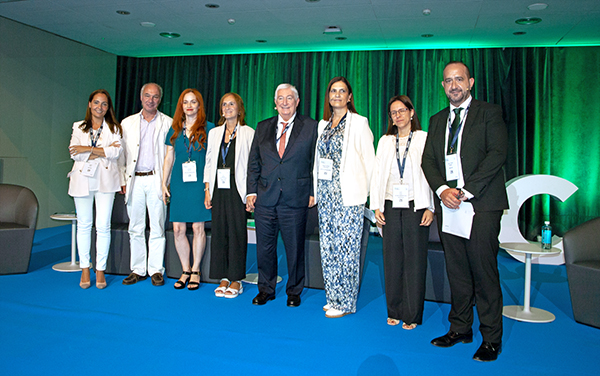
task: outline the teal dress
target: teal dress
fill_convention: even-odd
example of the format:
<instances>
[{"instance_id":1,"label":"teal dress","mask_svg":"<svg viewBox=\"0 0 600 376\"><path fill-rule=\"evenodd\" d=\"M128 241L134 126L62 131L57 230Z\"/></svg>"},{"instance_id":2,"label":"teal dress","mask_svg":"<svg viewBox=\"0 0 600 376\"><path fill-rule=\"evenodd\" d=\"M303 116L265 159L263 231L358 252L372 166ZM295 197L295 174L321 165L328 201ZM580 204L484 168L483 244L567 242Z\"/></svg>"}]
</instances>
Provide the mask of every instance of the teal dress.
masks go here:
<instances>
[{"instance_id":1,"label":"teal dress","mask_svg":"<svg viewBox=\"0 0 600 376\"><path fill-rule=\"evenodd\" d=\"M206 153L206 142L200 149L197 142L192 149L190 160L195 161L197 180L196 182L183 182L182 164L188 160L188 152L189 140L181 133L175 141L175 145L172 145L170 139L174 132L172 127L168 133L165 141L165 145L174 146L174 161L171 175L170 188L171 199L170 206L170 222L203 222L211 220L211 211L205 208L204 201L204 185L203 181ZM214 127L213 123L207 121L206 134Z\"/></svg>"}]
</instances>

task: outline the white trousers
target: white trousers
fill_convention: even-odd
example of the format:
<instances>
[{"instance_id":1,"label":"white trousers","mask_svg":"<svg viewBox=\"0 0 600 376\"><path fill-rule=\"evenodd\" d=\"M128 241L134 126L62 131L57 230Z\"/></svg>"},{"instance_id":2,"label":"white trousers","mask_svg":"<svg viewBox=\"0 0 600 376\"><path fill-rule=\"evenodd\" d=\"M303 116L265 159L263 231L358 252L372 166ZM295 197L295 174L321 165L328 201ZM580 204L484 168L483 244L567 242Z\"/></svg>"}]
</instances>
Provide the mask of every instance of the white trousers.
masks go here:
<instances>
[{"instance_id":1,"label":"white trousers","mask_svg":"<svg viewBox=\"0 0 600 376\"><path fill-rule=\"evenodd\" d=\"M127 205L127 209L130 221L128 230L130 239L130 246L131 258L130 267L133 272L141 276L150 275L157 273L164 273L163 263L166 243L164 232L164 228L166 215L166 207L161 199L162 193L156 191L158 186L155 179L159 179L158 175L153 175L149 176L136 176L131 187L132 190ZM146 240L145 236L146 222L146 208L150 222L150 234L148 248L148 252L146 252Z\"/></svg>"},{"instance_id":2,"label":"white trousers","mask_svg":"<svg viewBox=\"0 0 600 376\"><path fill-rule=\"evenodd\" d=\"M85 197L74 197L77 216L77 245L81 269L89 268L90 264L91 232L93 217L93 206L95 200L96 214L95 222L96 228L96 270L101 271L105 271L111 238L111 226L110 222L114 200L114 192L106 193L96 191Z\"/></svg>"}]
</instances>

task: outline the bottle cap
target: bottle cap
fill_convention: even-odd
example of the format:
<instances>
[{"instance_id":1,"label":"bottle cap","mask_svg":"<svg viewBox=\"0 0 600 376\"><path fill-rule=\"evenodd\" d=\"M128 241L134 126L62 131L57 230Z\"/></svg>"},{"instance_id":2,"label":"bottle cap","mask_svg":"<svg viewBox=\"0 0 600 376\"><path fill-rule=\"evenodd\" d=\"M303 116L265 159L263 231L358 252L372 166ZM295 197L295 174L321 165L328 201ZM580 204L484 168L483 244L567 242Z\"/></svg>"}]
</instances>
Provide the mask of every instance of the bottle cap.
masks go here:
<instances>
[{"instance_id":1,"label":"bottle cap","mask_svg":"<svg viewBox=\"0 0 600 376\"><path fill-rule=\"evenodd\" d=\"M544 225L548 225L551 223L548 221L543 222L546 224Z\"/></svg>"}]
</instances>

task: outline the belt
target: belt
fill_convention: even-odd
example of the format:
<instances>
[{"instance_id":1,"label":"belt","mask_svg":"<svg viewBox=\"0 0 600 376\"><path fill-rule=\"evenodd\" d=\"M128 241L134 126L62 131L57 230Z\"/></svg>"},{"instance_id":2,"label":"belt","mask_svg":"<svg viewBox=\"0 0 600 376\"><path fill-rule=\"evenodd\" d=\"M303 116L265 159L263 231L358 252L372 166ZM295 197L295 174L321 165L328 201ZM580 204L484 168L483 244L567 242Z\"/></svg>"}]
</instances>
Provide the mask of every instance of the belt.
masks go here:
<instances>
[{"instance_id":1,"label":"belt","mask_svg":"<svg viewBox=\"0 0 600 376\"><path fill-rule=\"evenodd\" d=\"M154 171L151 171L147 172L135 172L135 176L152 176L154 173Z\"/></svg>"}]
</instances>

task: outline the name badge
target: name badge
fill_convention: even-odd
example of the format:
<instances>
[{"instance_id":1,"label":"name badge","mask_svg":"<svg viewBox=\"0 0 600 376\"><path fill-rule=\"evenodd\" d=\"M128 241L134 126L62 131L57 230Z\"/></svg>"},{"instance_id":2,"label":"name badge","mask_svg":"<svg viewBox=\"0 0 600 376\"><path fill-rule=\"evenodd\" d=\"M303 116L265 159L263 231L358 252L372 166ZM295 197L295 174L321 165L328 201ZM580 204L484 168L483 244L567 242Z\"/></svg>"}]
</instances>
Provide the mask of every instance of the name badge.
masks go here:
<instances>
[{"instance_id":1,"label":"name badge","mask_svg":"<svg viewBox=\"0 0 600 376\"><path fill-rule=\"evenodd\" d=\"M228 168L222 168L217 170L217 185L219 189L230 189L230 169Z\"/></svg>"},{"instance_id":2,"label":"name badge","mask_svg":"<svg viewBox=\"0 0 600 376\"><path fill-rule=\"evenodd\" d=\"M392 208L409 208L409 186L406 184L393 184L393 195Z\"/></svg>"},{"instance_id":3,"label":"name badge","mask_svg":"<svg viewBox=\"0 0 600 376\"><path fill-rule=\"evenodd\" d=\"M332 179L333 165L333 160L329 159L321 158L319 160L318 179L331 181Z\"/></svg>"},{"instance_id":4,"label":"name badge","mask_svg":"<svg viewBox=\"0 0 600 376\"><path fill-rule=\"evenodd\" d=\"M445 159L446 179L448 181L457 180L459 179L458 164L458 155L456 154L452 154L450 155L446 155Z\"/></svg>"},{"instance_id":5,"label":"name badge","mask_svg":"<svg viewBox=\"0 0 600 376\"><path fill-rule=\"evenodd\" d=\"M197 180L196 162L194 161L187 161L182 164L183 182L196 182Z\"/></svg>"},{"instance_id":6,"label":"name badge","mask_svg":"<svg viewBox=\"0 0 600 376\"><path fill-rule=\"evenodd\" d=\"M90 177L94 177L96 171L98 167L98 162L93 160L85 163L81 172L83 176Z\"/></svg>"}]
</instances>

